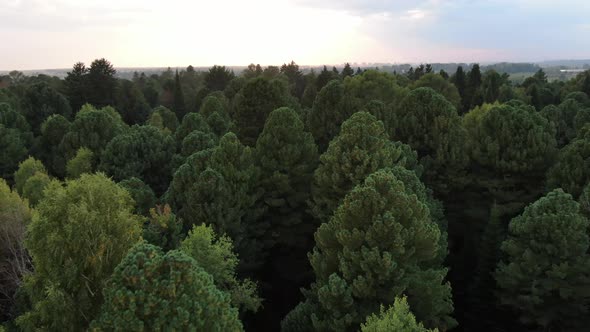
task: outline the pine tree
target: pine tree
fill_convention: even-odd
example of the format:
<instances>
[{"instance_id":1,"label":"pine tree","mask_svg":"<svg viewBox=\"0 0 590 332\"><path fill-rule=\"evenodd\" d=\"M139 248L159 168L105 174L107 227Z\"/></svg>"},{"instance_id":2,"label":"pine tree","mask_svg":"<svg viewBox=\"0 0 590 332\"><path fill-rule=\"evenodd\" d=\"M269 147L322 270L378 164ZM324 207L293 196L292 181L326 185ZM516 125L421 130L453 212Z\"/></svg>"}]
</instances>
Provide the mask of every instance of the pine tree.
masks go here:
<instances>
[{"instance_id":1,"label":"pine tree","mask_svg":"<svg viewBox=\"0 0 590 332\"><path fill-rule=\"evenodd\" d=\"M331 81L324 87L319 92L316 97L307 119L307 126L314 137L320 152L326 151L331 140L339 133L341 125L345 121L354 113L360 110L360 106L350 94L345 94L345 87L343 83L339 81Z\"/></svg>"},{"instance_id":2,"label":"pine tree","mask_svg":"<svg viewBox=\"0 0 590 332\"><path fill-rule=\"evenodd\" d=\"M155 194L151 188L140 179L136 177L132 177L122 181L117 184L128 191L134 201L135 205L135 213L143 215L148 217L150 209L156 205L156 198Z\"/></svg>"},{"instance_id":3,"label":"pine tree","mask_svg":"<svg viewBox=\"0 0 590 332\"><path fill-rule=\"evenodd\" d=\"M258 137L262 131L266 119L271 112L276 109L283 106L287 106L289 102L289 93L285 84L278 80L271 80L261 77L248 81L241 91L234 99L235 110L234 117L238 131L238 135L244 144L254 146Z\"/></svg>"},{"instance_id":4,"label":"pine tree","mask_svg":"<svg viewBox=\"0 0 590 332\"><path fill-rule=\"evenodd\" d=\"M590 154L590 125L586 125L576 139L571 142L561 150L559 151L559 155L555 164L547 173L547 186L552 189L561 188L567 193L571 194L575 198L579 197L585 185L590 182Z\"/></svg>"},{"instance_id":5,"label":"pine tree","mask_svg":"<svg viewBox=\"0 0 590 332\"><path fill-rule=\"evenodd\" d=\"M344 67L341 73L341 76L344 78L349 77L354 75L354 71L351 67L349 63L347 62Z\"/></svg>"},{"instance_id":6,"label":"pine tree","mask_svg":"<svg viewBox=\"0 0 590 332\"><path fill-rule=\"evenodd\" d=\"M506 258L498 265L495 275L500 290L499 297L502 303L520 312L520 318L525 323L539 326L545 330L582 330L589 324L588 311L590 303L590 255L588 251L590 244L588 232L589 222L580 212L579 205L569 195L558 189L551 192L526 208L522 214L510 222L508 239L502 243L502 250Z\"/></svg>"},{"instance_id":7,"label":"pine tree","mask_svg":"<svg viewBox=\"0 0 590 332\"><path fill-rule=\"evenodd\" d=\"M176 71L174 85L174 106L173 108L177 118L181 120L183 120L182 119L186 113L186 107L184 99L184 96L180 80L180 77L178 71Z\"/></svg>"},{"instance_id":8,"label":"pine tree","mask_svg":"<svg viewBox=\"0 0 590 332\"><path fill-rule=\"evenodd\" d=\"M137 177L145 181L148 185L154 189L157 194L162 194L168 187L171 177L171 168L170 161L174 153L175 149L174 139L169 135L162 134L157 128L150 126L141 126L135 125L127 131L114 137L107 145L101 157L100 169L119 181L132 177Z\"/></svg>"},{"instance_id":9,"label":"pine tree","mask_svg":"<svg viewBox=\"0 0 590 332\"><path fill-rule=\"evenodd\" d=\"M88 70L82 62L77 62L73 67L71 72L68 72L64 82L65 87L67 96L74 114L78 112L82 106L87 102L88 92L88 82L87 78Z\"/></svg>"},{"instance_id":10,"label":"pine tree","mask_svg":"<svg viewBox=\"0 0 590 332\"><path fill-rule=\"evenodd\" d=\"M324 64L323 68L317 78L316 83L317 90L320 91L325 86L332 80L334 79L333 75L334 74L329 71L325 65Z\"/></svg>"},{"instance_id":11,"label":"pine tree","mask_svg":"<svg viewBox=\"0 0 590 332\"><path fill-rule=\"evenodd\" d=\"M229 297L215 287L212 276L206 272L191 258L181 251L171 251L164 254L160 248L143 242L133 247L115 270L109 285L105 290L105 303L102 307L100 317L91 325L91 331L142 331L147 328L155 330L233 331L242 331L243 327L238 318L238 311L230 305Z\"/></svg>"},{"instance_id":12,"label":"pine tree","mask_svg":"<svg viewBox=\"0 0 590 332\"><path fill-rule=\"evenodd\" d=\"M417 151L421 163L425 170L425 182L438 193L447 193L455 187L460 188L462 184L462 178L469 159L465 152L466 132L455 108L441 95L429 88L418 88L409 93L395 110L395 119L391 137L396 140L407 143L411 148Z\"/></svg>"},{"instance_id":13,"label":"pine tree","mask_svg":"<svg viewBox=\"0 0 590 332\"><path fill-rule=\"evenodd\" d=\"M468 99L466 95L466 91L467 85L465 74L462 66L458 66L456 71L452 78L452 80L455 85L456 86L462 101L462 107L459 111L460 114L466 113L469 109L469 105L470 101Z\"/></svg>"},{"instance_id":14,"label":"pine tree","mask_svg":"<svg viewBox=\"0 0 590 332\"><path fill-rule=\"evenodd\" d=\"M406 294L417 318L429 327L450 328L457 324L450 316L453 310L450 285L444 281L447 271L439 265L426 264L436 258L440 249L440 230L432 220L427 205L421 200L388 170L382 170L374 173L348 194L329 222L322 224L315 233L316 246L309 257L317 279L305 293L307 300L299 306L311 306L311 323L315 330L330 331L356 331L367 316L378 311L380 306L394 303L396 297Z\"/></svg>"},{"instance_id":15,"label":"pine tree","mask_svg":"<svg viewBox=\"0 0 590 332\"><path fill-rule=\"evenodd\" d=\"M272 292L265 297L276 313L282 316L292 306L288 306L299 294L298 289L304 286L311 274L306 255L313 246L313 233L317 225L307 211L307 202L310 198L309 190L319 158L316 145L311 134L305 131L303 123L295 111L288 108L279 108L270 114L256 145L256 158L261 170L260 186L265 190L261 199L266 211L261 219L271 225L265 235L266 251L271 252L263 280L269 282ZM290 264L284 264L285 260L289 260Z\"/></svg>"},{"instance_id":16,"label":"pine tree","mask_svg":"<svg viewBox=\"0 0 590 332\"><path fill-rule=\"evenodd\" d=\"M390 141L382 122L378 121L373 115L365 112L358 112L342 124L342 128L339 135L332 141L328 149L320 158L320 164L314 174L311 205L314 216L321 222L327 222L336 208L340 205L343 198L354 186L363 182L366 176L380 169L399 165L414 169L416 162L415 153L403 147L402 143Z\"/></svg>"},{"instance_id":17,"label":"pine tree","mask_svg":"<svg viewBox=\"0 0 590 332\"><path fill-rule=\"evenodd\" d=\"M263 211L256 205L262 194L259 184L260 170L255 164L252 148L242 145L234 133L229 133L222 137L217 148L200 151L191 155L181 167L175 173L167 196L169 201L181 219L185 222L184 228L187 232L194 225L199 225L205 223L211 225L218 234L227 235L233 240L237 252L242 259L240 263L242 269L250 271L263 263L265 254L262 250L264 246L261 241L268 225L259 218Z\"/></svg>"}]
</instances>

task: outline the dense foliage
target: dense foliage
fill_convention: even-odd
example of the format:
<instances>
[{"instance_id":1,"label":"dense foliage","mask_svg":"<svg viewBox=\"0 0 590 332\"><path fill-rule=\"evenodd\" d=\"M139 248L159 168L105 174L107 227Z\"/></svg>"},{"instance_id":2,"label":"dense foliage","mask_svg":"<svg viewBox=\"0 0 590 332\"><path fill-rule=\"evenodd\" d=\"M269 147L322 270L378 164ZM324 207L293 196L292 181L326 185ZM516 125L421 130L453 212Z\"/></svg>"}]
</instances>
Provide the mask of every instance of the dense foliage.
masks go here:
<instances>
[{"instance_id":1,"label":"dense foliage","mask_svg":"<svg viewBox=\"0 0 590 332\"><path fill-rule=\"evenodd\" d=\"M121 75L107 59L97 59L88 66L77 62L64 79L44 75L28 76L16 71L0 77L0 324L7 331L159 330L250 331L538 331L583 331L588 325L589 296L590 138L590 71L581 72L568 81L554 81L539 67L526 64L392 65L391 71L353 66L304 68L292 61L279 66L250 65L241 72L220 65L201 71L193 67ZM527 69L537 73L517 80L508 74Z\"/></svg>"},{"instance_id":2,"label":"dense foliage","mask_svg":"<svg viewBox=\"0 0 590 332\"><path fill-rule=\"evenodd\" d=\"M213 278L199 266L197 262L182 252L175 250L164 254L159 247L141 243L133 247L117 267L105 291L105 300L99 317L93 322L91 331L132 331L161 330L225 331L242 331L242 326L238 319L236 310L230 306L228 296L217 289L213 283Z\"/></svg>"}]
</instances>

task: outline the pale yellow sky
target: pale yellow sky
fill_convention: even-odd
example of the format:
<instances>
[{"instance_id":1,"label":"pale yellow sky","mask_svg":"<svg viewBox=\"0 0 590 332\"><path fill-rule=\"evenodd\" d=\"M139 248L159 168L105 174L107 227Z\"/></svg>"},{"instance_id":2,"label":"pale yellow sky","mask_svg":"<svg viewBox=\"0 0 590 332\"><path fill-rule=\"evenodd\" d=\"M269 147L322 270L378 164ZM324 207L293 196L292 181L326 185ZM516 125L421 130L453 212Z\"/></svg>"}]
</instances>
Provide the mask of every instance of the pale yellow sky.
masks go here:
<instances>
[{"instance_id":1,"label":"pale yellow sky","mask_svg":"<svg viewBox=\"0 0 590 332\"><path fill-rule=\"evenodd\" d=\"M385 62L514 61L590 57L590 44L587 39L590 2L582 0L566 0L558 6L552 1L510 0L421 0L413 1L391 0L332 0L322 1L300 0L195 0L0 0L0 36L1 44L0 70L21 69L66 68L78 61L89 63L96 58L105 57L118 67L166 66L246 65L250 63L279 64L293 60L302 65L337 64L348 62ZM551 28L545 27L550 18Z\"/></svg>"}]
</instances>

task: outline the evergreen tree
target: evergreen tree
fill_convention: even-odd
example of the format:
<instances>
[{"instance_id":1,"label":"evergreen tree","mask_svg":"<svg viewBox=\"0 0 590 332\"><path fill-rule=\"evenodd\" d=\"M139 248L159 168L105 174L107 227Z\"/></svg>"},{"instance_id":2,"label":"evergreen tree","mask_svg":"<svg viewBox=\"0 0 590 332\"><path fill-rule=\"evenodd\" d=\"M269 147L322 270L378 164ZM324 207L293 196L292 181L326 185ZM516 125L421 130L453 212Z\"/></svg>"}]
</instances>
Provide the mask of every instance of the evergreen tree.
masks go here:
<instances>
[{"instance_id":1,"label":"evergreen tree","mask_svg":"<svg viewBox=\"0 0 590 332\"><path fill-rule=\"evenodd\" d=\"M209 92L220 91L224 91L224 90L231 80L235 77L234 73L224 66L219 66L215 65L207 71L204 77L205 88L209 94Z\"/></svg>"},{"instance_id":2,"label":"evergreen tree","mask_svg":"<svg viewBox=\"0 0 590 332\"><path fill-rule=\"evenodd\" d=\"M496 303L495 291L497 288L493 273L500 259L500 246L505 236L505 226L502 220L502 212L498 205L494 204L491 209L489 219L481 237L477 254L478 260L473 279L468 290L468 311L465 316L464 325L466 329L483 329L492 331L496 329L505 322L497 321L498 315L498 309Z\"/></svg>"},{"instance_id":3,"label":"evergreen tree","mask_svg":"<svg viewBox=\"0 0 590 332\"><path fill-rule=\"evenodd\" d=\"M261 219L271 224L264 239L269 253L269 263L263 279L269 282L271 292L265 296L269 302L266 307L274 312L274 316L283 316L299 295L298 289L304 286L311 274L306 254L313 247L313 235L316 225L307 211L307 202L310 198L309 190L318 159L317 147L310 133L304 131L303 123L295 111L288 108L279 108L270 114L256 145L256 158L261 169L260 185L264 190L262 201L266 211ZM284 264L285 260L289 260L290 264Z\"/></svg>"},{"instance_id":4,"label":"evergreen tree","mask_svg":"<svg viewBox=\"0 0 590 332\"><path fill-rule=\"evenodd\" d=\"M169 135L162 134L157 128L150 126L141 126L135 125L125 132L118 135L111 140L106 147L101 157L101 162L98 168L112 176L115 180L120 181L132 177L137 177L143 180L159 194L163 193L168 187L171 177L171 167L170 162L175 150L175 146L173 138Z\"/></svg>"},{"instance_id":5,"label":"evergreen tree","mask_svg":"<svg viewBox=\"0 0 590 332\"><path fill-rule=\"evenodd\" d=\"M149 117L151 109L143 94L136 85L136 84L128 80L119 80L114 97L114 105L120 114L122 118L128 125L143 124Z\"/></svg>"},{"instance_id":6,"label":"evergreen tree","mask_svg":"<svg viewBox=\"0 0 590 332\"><path fill-rule=\"evenodd\" d=\"M117 83L117 81L115 77L116 71L113 66L108 60L102 58L93 61L88 71L87 78L88 87L87 94L87 101L91 104L97 107L111 106L114 105L114 99Z\"/></svg>"},{"instance_id":7,"label":"evergreen tree","mask_svg":"<svg viewBox=\"0 0 590 332\"><path fill-rule=\"evenodd\" d=\"M134 201L134 212L145 216L149 216L149 212L156 204L156 198L155 194L151 188L140 179L136 177L131 177L120 182L117 184L129 193Z\"/></svg>"},{"instance_id":8,"label":"evergreen tree","mask_svg":"<svg viewBox=\"0 0 590 332\"><path fill-rule=\"evenodd\" d=\"M571 196L558 189L551 192L524 210L523 214L510 221L508 239L502 243L502 250L507 257L498 266L495 276L500 289L499 298L503 304L519 311L522 322L539 326L546 330L582 330L588 325L588 310L590 303L590 294L587 290L590 285L590 255L588 251L590 244L588 232L589 221L580 213L579 204L574 201Z\"/></svg>"},{"instance_id":9,"label":"evergreen tree","mask_svg":"<svg viewBox=\"0 0 590 332\"><path fill-rule=\"evenodd\" d=\"M227 133L232 125L230 116L227 108L226 107L226 103L222 102L219 97L213 95L209 95L204 99L200 109L200 114L205 118L207 123L211 129L214 134L220 137Z\"/></svg>"},{"instance_id":10,"label":"evergreen tree","mask_svg":"<svg viewBox=\"0 0 590 332\"><path fill-rule=\"evenodd\" d=\"M79 148L84 147L88 148L97 156L101 155L108 143L116 136L125 130L125 125L120 116L113 108L109 107L98 109L86 104L82 108L71 125L69 132L65 134L59 145L59 150L66 160L73 158L77 152Z\"/></svg>"},{"instance_id":11,"label":"evergreen tree","mask_svg":"<svg viewBox=\"0 0 590 332\"><path fill-rule=\"evenodd\" d=\"M430 73L424 75L418 80L412 84L412 89L423 87L427 87L432 89L438 93L442 95L456 108L460 108L461 99L458 91L456 87L451 83L445 80L442 76L435 74Z\"/></svg>"},{"instance_id":12,"label":"evergreen tree","mask_svg":"<svg viewBox=\"0 0 590 332\"><path fill-rule=\"evenodd\" d=\"M343 123L340 133L331 143L328 149L320 158L320 163L314 174L312 189L312 199L310 203L314 215L320 222L327 222L335 210L341 203L346 194L358 184L362 183L366 176L380 169L399 165L411 168L416 166L416 157L414 152L404 147L402 143L390 141L382 123L373 116L365 112L354 113L351 118Z\"/></svg>"},{"instance_id":13,"label":"evergreen tree","mask_svg":"<svg viewBox=\"0 0 590 332\"><path fill-rule=\"evenodd\" d=\"M417 318L428 326L445 329L455 326L456 322L449 316L453 310L450 285L443 282L447 271L442 267L429 264L427 268L420 268L423 264L434 259L440 249L440 230L431 219L428 207L388 170L381 170L371 175L347 195L329 222L322 224L315 233L316 246L309 257L317 279L305 293L307 300L301 306L311 306L311 322L315 330L330 331L354 331L367 316L378 311L381 304L392 304L397 296L406 294Z\"/></svg>"},{"instance_id":14,"label":"evergreen tree","mask_svg":"<svg viewBox=\"0 0 590 332\"><path fill-rule=\"evenodd\" d=\"M168 191L168 200L185 223L184 227L186 231L194 225L207 224L212 225L217 233L229 236L233 241L237 252L242 259L240 263L242 269L250 270L262 264L264 258L262 238L268 226L259 219L262 212L256 205L262 194L259 184L260 170L254 163L253 151L249 147L242 145L234 133L227 133L220 141L216 148L198 152L190 156L186 161L175 173L170 187Z\"/></svg>"},{"instance_id":15,"label":"evergreen tree","mask_svg":"<svg viewBox=\"0 0 590 332\"><path fill-rule=\"evenodd\" d=\"M331 80L335 79L332 72L329 71L325 65L324 64L323 68L317 78L316 82L316 86L318 91L321 91L323 87L327 85Z\"/></svg>"},{"instance_id":16,"label":"evergreen tree","mask_svg":"<svg viewBox=\"0 0 590 332\"><path fill-rule=\"evenodd\" d=\"M74 64L71 72L68 72L64 82L66 93L72 110L74 114L78 112L85 103L89 101L87 100L88 96L88 70L82 62L78 62Z\"/></svg>"},{"instance_id":17,"label":"evergreen tree","mask_svg":"<svg viewBox=\"0 0 590 332\"><path fill-rule=\"evenodd\" d=\"M305 88L305 81L303 75L298 66L294 61L290 61L292 62L288 64L283 64L281 67L280 72L286 76L289 82L289 89L292 96L298 99L301 99Z\"/></svg>"},{"instance_id":18,"label":"evergreen tree","mask_svg":"<svg viewBox=\"0 0 590 332\"><path fill-rule=\"evenodd\" d=\"M191 133L197 130L206 133L212 132L205 118L199 113L188 113L183 119L177 130L175 131L174 136L177 143L178 148L181 148L182 143L187 136Z\"/></svg>"},{"instance_id":19,"label":"evergreen tree","mask_svg":"<svg viewBox=\"0 0 590 332\"><path fill-rule=\"evenodd\" d=\"M590 108L584 108L579 102L572 98L564 100L559 106L551 105L544 107L540 113L548 120L554 123L556 130L556 139L559 148L563 147L573 140L577 136L577 131L587 123L590 122Z\"/></svg>"},{"instance_id":20,"label":"evergreen tree","mask_svg":"<svg viewBox=\"0 0 590 332\"><path fill-rule=\"evenodd\" d=\"M319 91L316 97L311 110L308 116L307 122L307 126L314 137L320 152L326 151L331 140L339 133L341 124L350 117L350 116L361 108L353 101L351 96L345 94L344 84L339 81L332 81Z\"/></svg>"},{"instance_id":21,"label":"evergreen tree","mask_svg":"<svg viewBox=\"0 0 590 332\"><path fill-rule=\"evenodd\" d=\"M217 138L214 134L210 133L206 133L198 130L195 130L185 137L182 142L181 149L181 155L186 158L194 153L211 148L215 147L217 143Z\"/></svg>"},{"instance_id":22,"label":"evergreen tree","mask_svg":"<svg viewBox=\"0 0 590 332\"><path fill-rule=\"evenodd\" d=\"M99 317L91 325L91 331L143 331L147 329L160 330L215 331L243 331L242 325L238 318L238 311L230 305L229 297L215 287L212 277L206 272L191 258L181 251L172 251L165 253L158 247L141 242L133 247L117 267L109 284L104 293L105 301Z\"/></svg>"},{"instance_id":23,"label":"evergreen tree","mask_svg":"<svg viewBox=\"0 0 590 332\"><path fill-rule=\"evenodd\" d=\"M491 201L495 201L510 218L527 204L535 200L543 191L543 181L544 175L552 163L556 154L555 133L553 126L538 113L527 107L507 105L485 105L481 107L477 107L463 118L469 134L468 145L468 151L475 167L474 176L481 187L490 194Z\"/></svg>"},{"instance_id":24,"label":"evergreen tree","mask_svg":"<svg viewBox=\"0 0 590 332\"><path fill-rule=\"evenodd\" d=\"M240 139L245 144L251 146L255 145L256 141L262 130L267 117L273 110L283 106L287 106L289 102L288 97L288 92L285 85L280 80L270 80L261 77L249 80L234 100L235 107L234 118Z\"/></svg>"},{"instance_id":25,"label":"evergreen tree","mask_svg":"<svg viewBox=\"0 0 590 332\"><path fill-rule=\"evenodd\" d=\"M571 142L560 151L556 164L547 172L547 184L550 189L561 188L567 193L571 194L575 198L579 197L585 185L590 182L590 125L586 125L583 129L581 134L575 140Z\"/></svg>"},{"instance_id":26,"label":"evergreen tree","mask_svg":"<svg viewBox=\"0 0 590 332\"><path fill-rule=\"evenodd\" d=\"M391 137L402 142L406 142L412 149L416 150L425 171L425 182L437 192L444 193L462 185L461 178L469 160L464 147L467 135L455 108L442 96L429 88L419 88L410 92L395 111L395 119Z\"/></svg>"},{"instance_id":27,"label":"evergreen tree","mask_svg":"<svg viewBox=\"0 0 590 332\"><path fill-rule=\"evenodd\" d=\"M146 123L146 124L157 127L159 129L165 134L174 134L179 125L178 118L174 112L162 106L159 106L154 109Z\"/></svg>"},{"instance_id":28,"label":"evergreen tree","mask_svg":"<svg viewBox=\"0 0 590 332\"><path fill-rule=\"evenodd\" d=\"M30 129L30 127L25 118L18 112L12 109L11 106L5 103L0 103L0 177L8 180L12 180L13 174L21 161L25 159L33 140L33 134Z\"/></svg>"},{"instance_id":29,"label":"evergreen tree","mask_svg":"<svg viewBox=\"0 0 590 332\"><path fill-rule=\"evenodd\" d=\"M157 205L149 209L149 217L147 223L144 224L143 237L148 243L155 245L166 251L178 249L180 242L184 235L182 232L182 222L172 211L169 205L165 204L166 205Z\"/></svg>"},{"instance_id":30,"label":"evergreen tree","mask_svg":"<svg viewBox=\"0 0 590 332\"><path fill-rule=\"evenodd\" d=\"M470 102L467 97L466 94L467 83L465 74L462 66L458 66L456 71L452 78L452 80L455 85L456 86L462 101L462 106L460 110L461 115L469 110L469 104Z\"/></svg>"},{"instance_id":31,"label":"evergreen tree","mask_svg":"<svg viewBox=\"0 0 590 332\"><path fill-rule=\"evenodd\" d=\"M349 63L347 62L344 67L341 73L341 76L344 78L349 77L354 75L354 71L351 67Z\"/></svg>"},{"instance_id":32,"label":"evergreen tree","mask_svg":"<svg viewBox=\"0 0 590 332\"><path fill-rule=\"evenodd\" d=\"M61 142L64 136L70 131L71 123L64 117L60 115L51 115L43 123L41 127L41 136L39 139L40 152L37 154L52 175L53 174L59 177L64 177L66 169L66 160L62 152L59 148Z\"/></svg>"},{"instance_id":33,"label":"evergreen tree","mask_svg":"<svg viewBox=\"0 0 590 332\"><path fill-rule=\"evenodd\" d=\"M182 119L186 113L186 104L185 106L184 96L180 80L180 77L177 70L175 75L174 90L174 106L173 108L177 118Z\"/></svg>"},{"instance_id":34,"label":"evergreen tree","mask_svg":"<svg viewBox=\"0 0 590 332\"><path fill-rule=\"evenodd\" d=\"M26 87L24 93L21 104L21 112L25 117L27 121L36 135L40 134L42 122L51 115L56 114L60 114L66 118L70 118L72 113L70 105L66 97L52 88L47 83L41 82Z\"/></svg>"}]
</instances>

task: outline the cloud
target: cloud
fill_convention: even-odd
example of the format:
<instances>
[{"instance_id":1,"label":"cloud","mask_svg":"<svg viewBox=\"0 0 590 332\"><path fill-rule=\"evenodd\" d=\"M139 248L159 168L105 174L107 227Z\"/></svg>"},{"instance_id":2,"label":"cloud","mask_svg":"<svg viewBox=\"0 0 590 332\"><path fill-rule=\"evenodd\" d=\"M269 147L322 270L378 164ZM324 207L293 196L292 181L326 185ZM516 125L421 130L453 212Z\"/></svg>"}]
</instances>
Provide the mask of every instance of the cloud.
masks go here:
<instances>
[{"instance_id":1,"label":"cloud","mask_svg":"<svg viewBox=\"0 0 590 332\"><path fill-rule=\"evenodd\" d=\"M54 67L68 67L76 61L87 61L103 56L120 66L207 65L217 63L237 65L250 63L277 64L293 59L302 64L332 64L346 62L503 61L527 61L590 56L590 45L587 41L590 0L483 0L479 1L463 0L252 0L82 0L0 0L0 37L8 47L3 52L0 69Z\"/></svg>"}]
</instances>

